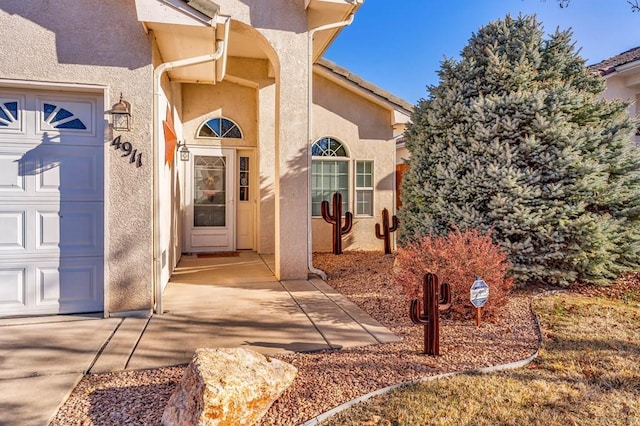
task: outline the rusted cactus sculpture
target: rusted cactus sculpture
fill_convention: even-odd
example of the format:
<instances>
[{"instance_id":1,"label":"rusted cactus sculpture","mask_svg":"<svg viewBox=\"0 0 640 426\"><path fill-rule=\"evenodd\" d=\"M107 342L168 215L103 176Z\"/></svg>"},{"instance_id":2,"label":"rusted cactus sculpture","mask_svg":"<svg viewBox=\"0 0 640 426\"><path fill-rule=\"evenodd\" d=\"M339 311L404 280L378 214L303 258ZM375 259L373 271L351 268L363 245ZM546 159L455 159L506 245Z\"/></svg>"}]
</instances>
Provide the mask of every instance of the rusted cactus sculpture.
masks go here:
<instances>
[{"instance_id":1,"label":"rusted cactus sculpture","mask_svg":"<svg viewBox=\"0 0 640 426\"><path fill-rule=\"evenodd\" d=\"M424 353L430 355L439 356L439 312L446 310L451 306L451 293L449 283L444 283L438 288L438 277L434 274L428 273L423 276L423 291L422 314L420 311L420 302L419 298L415 298L411 301L410 310L410 317L413 323L424 326Z\"/></svg>"},{"instance_id":2,"label":"rusted cactus sculpture","mask_svg":"<svg viewBox=\"0 0 640 426\"><path fill-rule=\"evenodd\" d=\"M333 225L332 241L333 243L333 253L337 255L342 253L342 236L350 232L352 228L353 217L351 212L345 212L345 223L343 227L342 222L342 197L340 193L337 192L333 194L332 204L333 202L332 214L329 214L329 202L325 200L321 202L321 213L324 220Z\"/></svg>"},{"instance_id":3,"label":"rusted cactus sculpture","mask_svg":"<svg viewBox=\"0 0 640 426\"><path fill-rule=\"evenodd\" d=\"M375 232L377 239L384 239L384 248L385 254L391 254L391 233L397 230L399 222L395 215L392 216L392 226L389 226L389 212L385 207L382 212L382 233L380 229L380 224L376 223L375 226Z\"/></svg>"}]
</instances>

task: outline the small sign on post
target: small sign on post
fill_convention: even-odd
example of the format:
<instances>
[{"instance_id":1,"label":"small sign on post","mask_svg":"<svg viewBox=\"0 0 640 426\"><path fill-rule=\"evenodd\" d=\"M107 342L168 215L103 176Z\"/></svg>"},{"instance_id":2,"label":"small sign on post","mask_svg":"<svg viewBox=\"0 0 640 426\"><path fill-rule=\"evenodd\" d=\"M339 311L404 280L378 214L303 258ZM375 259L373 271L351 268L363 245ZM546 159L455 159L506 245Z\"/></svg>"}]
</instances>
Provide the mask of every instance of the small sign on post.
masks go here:
<instances>
[{"instance_id":1,"label":"small sign on post","mask_svg":"<svg viewBox=\"0 0 640 426\"><path fill-rule=\"evenodd\" d=\"M471 287L470 292L470 300L476 309L476 323L478 327L480 326L481 312L482 307L484 306L489 296L489 288L485 281L478 276Z\"/></svg>"}]
</instances>

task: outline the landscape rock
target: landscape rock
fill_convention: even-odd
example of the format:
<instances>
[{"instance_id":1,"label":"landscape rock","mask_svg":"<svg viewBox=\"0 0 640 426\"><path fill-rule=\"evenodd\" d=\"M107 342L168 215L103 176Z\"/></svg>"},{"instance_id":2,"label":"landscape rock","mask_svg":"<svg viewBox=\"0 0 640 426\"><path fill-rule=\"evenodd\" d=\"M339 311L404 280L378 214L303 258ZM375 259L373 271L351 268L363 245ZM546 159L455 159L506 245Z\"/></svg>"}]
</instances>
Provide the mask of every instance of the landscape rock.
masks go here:
<instances>
[{"instance_id":1,"label":"landscape rock","mask_svg":"<svg viewBox=\"0 0 640 426\"><path fill-rule=\"evenodd\" d=\"M292 383L297 373L297 369L291 365L276 359L269 359L259 353L243 348L222 348L218 349L203 348L197 349L191 362L185 371L182 380L168 402L162 417L162 424L166 426L223 425L252 425L264 415L272 404Z\"/></svg>"}]
</instances>

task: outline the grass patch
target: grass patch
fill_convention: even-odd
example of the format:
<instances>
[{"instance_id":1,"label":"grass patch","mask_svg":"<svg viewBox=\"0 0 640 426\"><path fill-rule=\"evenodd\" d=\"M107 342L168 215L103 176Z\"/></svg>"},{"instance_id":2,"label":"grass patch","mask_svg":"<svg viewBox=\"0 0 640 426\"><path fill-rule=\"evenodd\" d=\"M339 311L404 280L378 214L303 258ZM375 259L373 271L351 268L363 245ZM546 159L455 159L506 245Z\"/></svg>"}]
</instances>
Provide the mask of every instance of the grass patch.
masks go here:
<instances>
[{"instance_id":1,"label":"grass patch","mask_svg":"<svg viewBox=\"0 0 640 426\"><path fill-rule=\"evenodd\" d=\"M494 425L498 424L509 425L531 424L536 425L640 425L640 308L626 301L562 293L534 300L534 308L540 319L543 336L543 345L536 360L523 369L484 375L468 374L402 388L360 404L329 419L324 425Z\"/></svg>"}]
</instances>

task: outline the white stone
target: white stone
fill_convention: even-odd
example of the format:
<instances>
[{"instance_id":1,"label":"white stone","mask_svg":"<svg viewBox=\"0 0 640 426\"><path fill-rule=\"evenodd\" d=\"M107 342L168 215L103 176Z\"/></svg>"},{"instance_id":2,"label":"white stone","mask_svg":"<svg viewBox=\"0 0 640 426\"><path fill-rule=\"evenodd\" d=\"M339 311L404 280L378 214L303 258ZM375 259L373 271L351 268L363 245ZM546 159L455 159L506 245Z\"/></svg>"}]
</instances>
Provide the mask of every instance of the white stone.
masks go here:
<instances>
[{"instance_id":1,"label":"white stone","mask_svg":"<svg viewBox=\"0 0 640 426\"><path fill-rule=\"evenodd\" d=\"M224 348L218 349L202 348L196 350L193 359L187 368L180 383L168 402L162 417L162 424L166 426L223 425L252 425L264 415L272 404L292 383L297 373L297 369L291 365L276 359L269 359L259 353L243 348Z\"/></svg>"}]
</instances>

